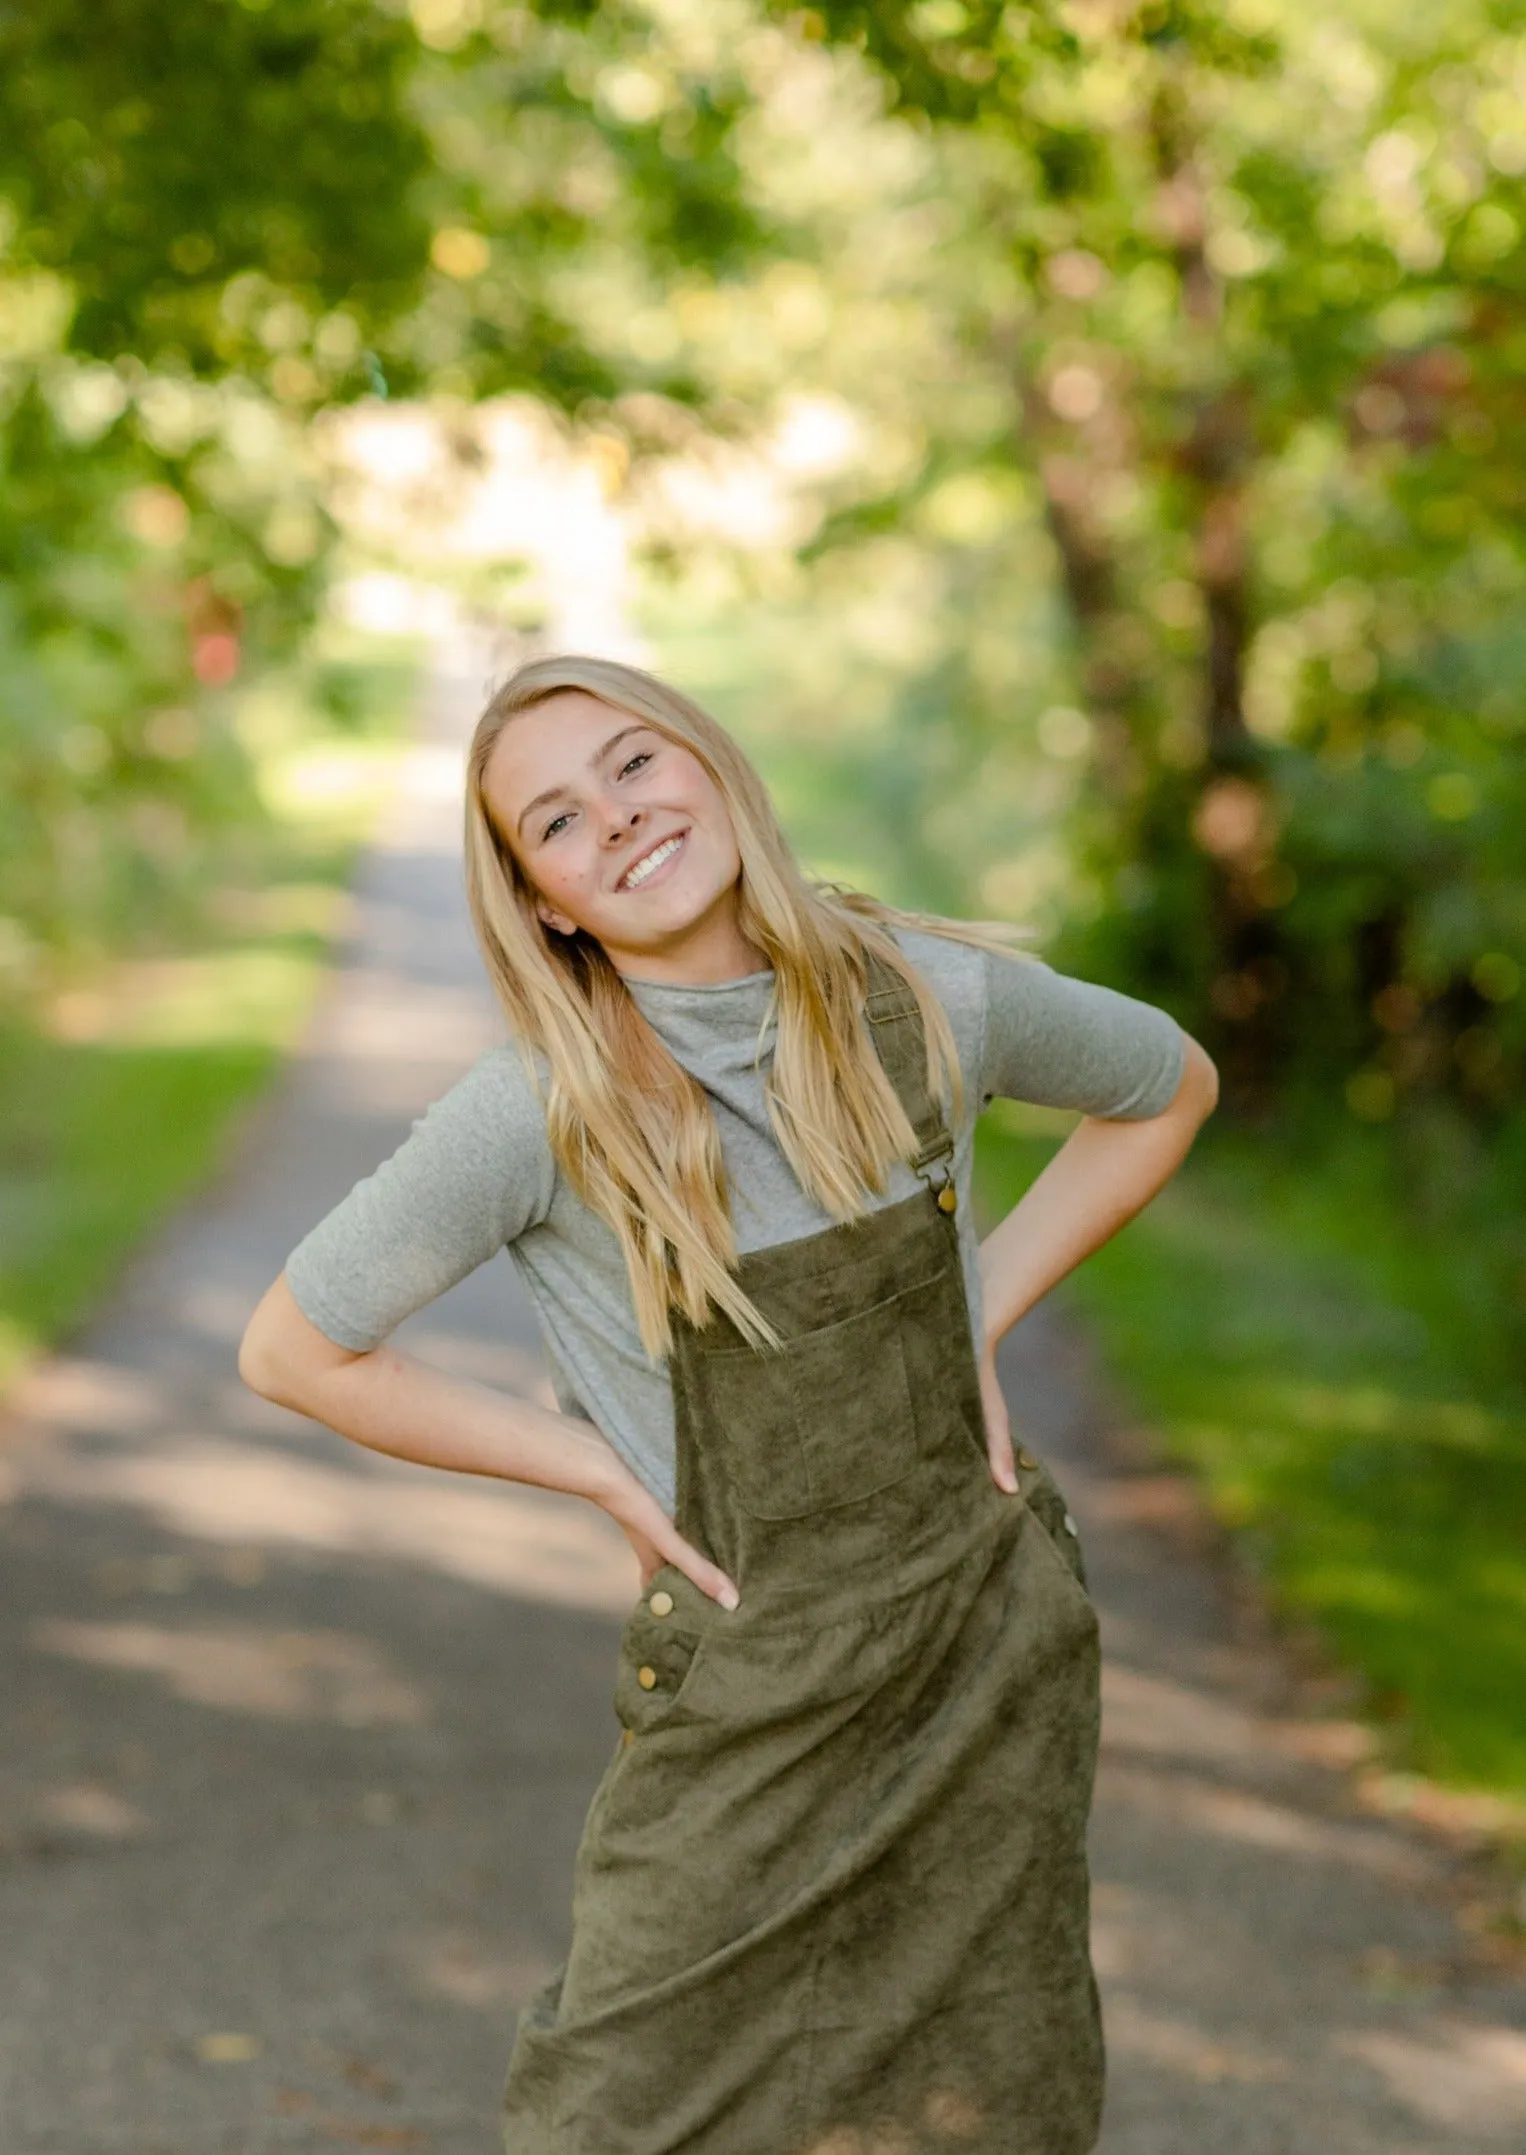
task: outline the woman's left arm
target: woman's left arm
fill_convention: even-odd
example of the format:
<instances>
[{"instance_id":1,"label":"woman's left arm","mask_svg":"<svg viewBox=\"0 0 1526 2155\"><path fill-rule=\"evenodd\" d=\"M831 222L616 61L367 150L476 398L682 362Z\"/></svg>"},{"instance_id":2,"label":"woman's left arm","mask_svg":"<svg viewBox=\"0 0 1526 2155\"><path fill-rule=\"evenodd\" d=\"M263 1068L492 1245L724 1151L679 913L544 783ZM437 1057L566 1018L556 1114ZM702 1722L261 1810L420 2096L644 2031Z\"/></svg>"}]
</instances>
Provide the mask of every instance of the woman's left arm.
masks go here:
<instances>
[{"instance_id":1,"label":"woman's left arm","mask_svg":"<svg viewBox=\"0 0 1526 2155\"><path fill-rule=\"evenodd\" d=\"M994 1363L996 1343L1045 1294L1143 1208L1174 1174L1218 1100L1216 1066L1198 1042L1186 1035L1182 1076L1169 1106L1155 1116L1135 1120L1086 1115L1011 1212L981 1243L980 1254L985 1332L979 1359L992 1474L1001 1488L1017 1488L1008 1418Z\"/></svg>"}]
</instances>

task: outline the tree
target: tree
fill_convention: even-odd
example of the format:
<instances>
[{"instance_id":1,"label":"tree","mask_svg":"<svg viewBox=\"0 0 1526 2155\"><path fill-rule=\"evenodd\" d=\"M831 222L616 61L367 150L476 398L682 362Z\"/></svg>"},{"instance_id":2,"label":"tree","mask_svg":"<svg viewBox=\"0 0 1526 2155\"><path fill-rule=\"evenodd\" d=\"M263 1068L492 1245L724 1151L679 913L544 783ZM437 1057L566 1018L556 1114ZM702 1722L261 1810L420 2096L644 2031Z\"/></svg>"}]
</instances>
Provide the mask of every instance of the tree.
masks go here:
<instances>
[{"instance_id":1,"label":"tree","mask_svg":"<svg viewBox=\"0 0 1526 2155\"><path fill-rule=\"evenodd\" d=\"M1316 1024L1335 1067L1375 1057L1360 1099L1374 1113L1408 1082L1457 1083L1479 1099L1503 1097L1504 1066L1479 1046L1494 995L1518 974L1522 890L1489 835L1524 799L1516 701L1483 653L1504 640L1522 601L1514 388L1523 280L1521 46L1508 9L1461 1L1416 23L1355 4L1311 15L1273 0L1087 0L1019 8L941 0L869 5L828 3L780 19L864 54L894 112L938 139L978 191L984 245L1008 273L973 290L962 327L973 364L1006 377L1010 423L987 460L1017 459L1039 482L1077 645L1078 685L1097 742L1082 850L1105 893L1106 961L1131 983L1164 993L1214 1040L1241 1106L1262 1111ZM1482 740L1456 708L1463 648L1494 737Z\"/></svg>"},{"instance_id":2,"label":"tree","mask_svg":"<svg viewBox=\"0 0 1526 2155\"><path fill-rule=\"evenodd\" d=\"M10 10L0 25L0 193L10 205L12 272L41 272L65 281L70 292L68 350L217 378L236 366L267 370L274 348L288 360L285 395L311 402L345 360L417 296L429 239L418 196L429 147L405 100L416 43L408 20L364 0L226 0L167 10L143 0L50 0L49 6ZM338 307L357 334L348 337L330 321L314 350L295 325L299 309L310 329ZM285 307L285 319L269 326L269 308Z\"/></svg>"},{"instance_id":3,"label":"tree","mask_svg":"<svg viewBox=\"0 0 1526 2155\"><path fill-rule=\"evenodd\" d=\"M463 400L520 387L569 412L621 390L621 294L693 257L724 264L753 236L725 147L736 108L718 74L683 114L683 144L653 104L645 17L552 0L535 12L453 0L222 0L167 11L141 0L62 1L0 14L0 312L10 329L0 441L0 768L7 826L0 951L85 950L119 936L134 910L125 893L176 880L192 895L216 831L253 808L222 693L236 672L294 646L310 622L332 536L307 424L323 408L375 393L443 392ZM672 400L690 392L672 368L637 368ZM587 287L604 282L614 319L594 320Z\"/></svg>"}]
</instances>

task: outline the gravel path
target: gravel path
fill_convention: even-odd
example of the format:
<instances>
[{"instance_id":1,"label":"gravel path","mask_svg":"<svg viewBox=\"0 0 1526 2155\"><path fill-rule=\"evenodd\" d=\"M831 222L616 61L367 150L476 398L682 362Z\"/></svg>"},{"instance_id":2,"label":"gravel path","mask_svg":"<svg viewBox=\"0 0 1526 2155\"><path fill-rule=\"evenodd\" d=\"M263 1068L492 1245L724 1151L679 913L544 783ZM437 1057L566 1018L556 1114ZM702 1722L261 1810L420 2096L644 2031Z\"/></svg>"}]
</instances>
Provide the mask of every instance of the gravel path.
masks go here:
<instances>
[{"instance_id":1,"label":"gravel path","mask_svg":"<svg viewBox=\"0 0 1526 2155\"><path fill-rule=\"evenodd\" d=\"M401 801L357 891L353 932L302 1053L250 1122L223 1176L144 1253L99 1321L13 1400L0 1453L0 1621L5 1629L0 1787L0 2155L238 2155L359 2148L496 2155L496 2099L517 2001L563 1949L570 1864L584 1805L610 1749L612 1652L636 1579L624 1542L586 1507L387 1463L247 1393L232 1366L244 1315L304 1229L399 1140L411 1120L498 1031L459 904L454 844L459 715L474 684L440 681ZM1275 1654L1236 1641L1230 1598L1176 1483L1117 1463L1106 1390L1062 1316L1045 1309L1009 1340L1005 1375L1028 1438L1056 1464L1080 1520L1109 1648L1105 1761L1096 1814L1096 1931L1112 2058L1105 2155L1454 2155L1526 2145L1526 1996L1473 1958L1454 1914L1459 1884L1438 1848L1355 1809L1330 1726L1297 1719ZM442 1365L511 1387L542 1384L532 1324L502 1257L406 1325L399 1338Z\"/></svg>"}]
</instances>

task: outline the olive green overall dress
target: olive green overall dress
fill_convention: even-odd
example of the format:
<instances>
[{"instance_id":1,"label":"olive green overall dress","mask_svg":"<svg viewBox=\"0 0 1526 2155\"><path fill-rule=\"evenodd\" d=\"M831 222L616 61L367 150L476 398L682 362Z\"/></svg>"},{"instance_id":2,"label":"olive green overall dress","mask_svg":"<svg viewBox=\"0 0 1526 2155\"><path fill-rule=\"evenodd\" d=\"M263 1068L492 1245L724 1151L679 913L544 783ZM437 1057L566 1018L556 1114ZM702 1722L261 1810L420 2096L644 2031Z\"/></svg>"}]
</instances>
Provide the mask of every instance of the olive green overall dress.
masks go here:
<instances>
[{"instance_id":1,"label":"olive green overall dress","mask_svg":"<svg viewBox=\"0 0 1526 2155\"><path fill-rule=\"evenodd\" d=\"M624 1731L593 1800L577 1857L570 1957L523 2011L505 2086L505 2155L1081 2155L1095 2145L1101 2104L1103 2050L1089 1952L1085 1834L1098 1738L1098 1630L1061 1496L1030 1460L1016 1497L993 1484L948 1178L953 1143L927 1087L922 1025L910 992L876 961L867 1006L873 1040L918 1134L923 1191L854 1221L742 1257L739 1279L785 1340L782 1351L755 1351L720 1313L701 1330L679 1320L671 1367L677 1416L677 1527L737 1580L741 1606L728 1613L670 1565L650 1580L622 1638L615 1704Z\"/></svg>"}]
</instances>

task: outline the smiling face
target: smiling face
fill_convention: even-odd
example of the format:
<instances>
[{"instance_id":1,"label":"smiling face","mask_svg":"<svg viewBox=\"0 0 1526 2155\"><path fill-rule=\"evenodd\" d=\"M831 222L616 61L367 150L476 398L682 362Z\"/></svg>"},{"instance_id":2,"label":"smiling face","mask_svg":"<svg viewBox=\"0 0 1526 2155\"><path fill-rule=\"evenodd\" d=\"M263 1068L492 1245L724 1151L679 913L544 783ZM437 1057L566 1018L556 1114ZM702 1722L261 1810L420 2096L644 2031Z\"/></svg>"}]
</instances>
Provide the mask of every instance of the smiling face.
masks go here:
<instances>
[{"instance_id":1,"label":"smiling face","mask_svg":"<svg viewBox=\"0 0 1526 2155\"><path fill-rule=\"evenodd\" d=\"M640 978L698 983L736 978L764 963L736 925L741 860L725 798L700 759L676 740L583 690L565 690L521 711L504 725L483 771L482 788L488 811L532 887L540 920L561 935L581 931L599 942L618 971Z\"/></svg>"}]
</instances>

